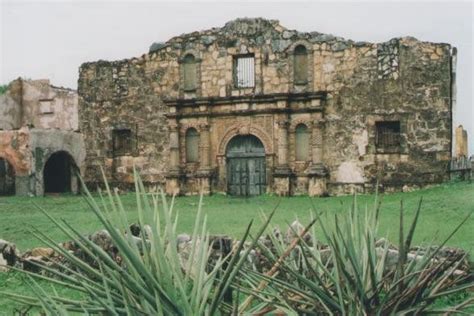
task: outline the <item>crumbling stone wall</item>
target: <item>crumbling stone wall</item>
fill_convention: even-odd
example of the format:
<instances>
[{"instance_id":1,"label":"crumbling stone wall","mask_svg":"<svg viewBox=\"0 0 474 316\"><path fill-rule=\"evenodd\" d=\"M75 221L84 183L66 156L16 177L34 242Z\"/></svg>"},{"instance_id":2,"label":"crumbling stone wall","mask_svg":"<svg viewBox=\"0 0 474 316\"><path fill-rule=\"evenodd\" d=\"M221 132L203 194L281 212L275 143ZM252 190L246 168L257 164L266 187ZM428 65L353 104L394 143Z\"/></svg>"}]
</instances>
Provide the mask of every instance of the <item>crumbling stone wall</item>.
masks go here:
<instances>
[{"instance_id":1,"label":"crumbling stone wall","mask_svg":"<svg viewBox=\"0 0 474 316\"><path fill-rule=\"evenodd\" d=\"M227 183L225 145L235 135L255 135L265 146L267 192L282 194L309 194L314 195L348 193L353 190L374 191L377 180L386 191L400 189L404 185L420 186L445 180L451 148L452 55L450 45L422 42L412 38L399 38L378 44L352 41L317 32L305 33L286 29L276 21L260 19L238 19L227 23L224 27L174 37L165 43L154 44L150 52L140 57L112 62L101 61L83 64L80 69L79 89L80 125L86 139L87 161L86 181L93 184L100 178L99 166L104 166L109 181L121 186L131 186L131 170L134 163L142 173L146 182L152 184L167 184L168 193L225 192ZM235 88L235 59L239 56L254 56L254 88ZM377 147L377 123L398 122L399 144L394 152ZM190 127L196 129L200 136L200 161L189 163L185 156L185 134ZM296 128L300 124L307 126L310 134L309 153L306 161L296 161ZM299 45L304 46L307 56L307 79L302 84L294 80L294 52ZM131 130L133 148L125 154L114 155L113 129ZM183 64L188 54L192 54L196 63L196 89L190 91L184 88Z\"/></svg>"},{"instance_id":2,"label":"crumbling stone wall","mask_svg":"<svg viewBox=\"0 0 474 316\"><path fill-rule=\"evenodd\" d=\"M399 188L406 184L416 186L440 182L446 178L447 163L450 157L452 119L450 103L451 98L450 81L450 46L446 44L437 44L420 42L412 38L403 38L388 42L397 46L398 56L397 66L389 70L380 66L379 49L377 44L349 48L328 58L322 57L322 65L321 73L325 74L324 67L334 69L325 80L329 84L319 88L330 90L332 101L327 104L326 113L325 156L330 172L332 190L350 190L349 182L360 191L372 190L377 180L388 190ZM378 150L375 143L376 121L399 121L401 138L400 151L393 153L385 153ZM393 65L393 57L389 57L388 62Z\"/></svg>"},{"instance_id":3,"label":"crumbling stone wall","mask_svg":"<svg viewBox=\"0 0 474 316\"><path fill-rule=\"evenodd\" d=\"M85 156L84 142L82 136L78 131L78 97L76 92L70 89L54 87L49 84L49 80L24 80L20 78L10 83L5 94L0 96L0 138L0 158L5 159L13 169L15 177L15 194L20 195L42 195L44 191L44 182L43 175L44 167L50 156L57 152L66 152L70 156L77 171L83 171ZM71 187L73 192L78 192L77 179L73 173Z\"/></svg>"},{"instance_id":4,"label":"crumbling stone wall","mask_svg":"<svg viewBox=\"0 0 474 316\"><path fill-rule=\"evenodd\" d=\"M23 126L27 126L46 129L51 128L76 131L78 130L78 108L77 93L70 89L51 86L48 79L40 80L26 80L19 78L10 83L6 93L0 96L0 129L6 130L17 129Z\"/></svg>"},{"instance_id":5,"label":"crumbling stone wall","mask_svg":"<svg viewBox=\"0 0 474 316\"><path fill-rule=\"evenodd\" d=\"M161 97L163 88L168 87L169 91L173 90L170 79L178 76L171 74L167 64L152 63L148 57L127 61L87 63L82 65L80 69L79 89L80 93L79 100L80 104L81 130L85 136L87 153L85 178L92 187L102 183L101 167L104 171L111 185L128 188L133 184L133 166L136 166L141 175L144 182L152 184L163 183L166 164L168 160L168 148L167 125L165 115L165 108ZM115 155L113 151L113 143L112 134L114 129L130 129L134 140L132 150L126 155Z\"/></svg>"}]
</instances>

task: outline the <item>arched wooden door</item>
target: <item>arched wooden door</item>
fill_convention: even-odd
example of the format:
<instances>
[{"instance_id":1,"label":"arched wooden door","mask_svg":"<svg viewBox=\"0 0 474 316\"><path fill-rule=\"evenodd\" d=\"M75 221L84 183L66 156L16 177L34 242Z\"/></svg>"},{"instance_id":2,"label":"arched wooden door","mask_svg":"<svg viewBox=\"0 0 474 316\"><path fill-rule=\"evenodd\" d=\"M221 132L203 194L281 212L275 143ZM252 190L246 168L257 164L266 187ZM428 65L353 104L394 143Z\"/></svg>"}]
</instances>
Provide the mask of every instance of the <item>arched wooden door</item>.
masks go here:
<instances>
[{"instance_id":1,"label":"arched wooden door","mask_svg":"<svg viewBox=\"0 0 474 316\"><path fill-rule=\"evenodd\" d=\"M265 192L266 185L265 158L265 150L261 141L256 137L252 135L240 136L233 137L227 146L226 152L227 166L227 190L230 195L247 196L259 195Z\"/></svg>"}]
</instances>

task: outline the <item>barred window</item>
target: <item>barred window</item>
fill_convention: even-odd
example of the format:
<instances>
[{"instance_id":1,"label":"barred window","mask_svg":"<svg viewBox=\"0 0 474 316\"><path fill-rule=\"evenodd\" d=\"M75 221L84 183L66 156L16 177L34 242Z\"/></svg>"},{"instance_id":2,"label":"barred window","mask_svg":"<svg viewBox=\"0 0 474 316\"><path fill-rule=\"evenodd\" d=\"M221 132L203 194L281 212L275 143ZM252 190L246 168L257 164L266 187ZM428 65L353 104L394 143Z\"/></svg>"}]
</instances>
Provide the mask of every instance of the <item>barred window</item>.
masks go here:
<instances>
[{"instance_id":1,"label":"barred window","mask_svg":"<svg viewBox=\"0 0 474 316\"><path fill-rule=\"evenodd\" d=\"M395 150L400 147L400 121L384 121L380 122L376 122L376 144L377 148L382 149Z\"/></svg>"},{"instance_id":2,"label":"barred window","mask_svg":"<svg viewBox=\"0 0 474 316\"><path fill-rule=\"evenodd\" d=\"M113 151L115 155L119 155L123 154L130 153L132 149L132 134L130 129L117 129L113 130Z\"/></svg>"},{"instance_id":3,"label":"barred window","mask_svg":"<svg viewBox=\"0 0 474 316\"><path fill-rule=\"evenodd\" d=\"M183 64L183 74L184 90L187 91L192 91L196 89L197 84L196 63L195 58L192 54L188 54L184 57Z\"/></svg>"},{"instance_id":4,"label":"barred window","mask_svg":"<svg viewBox=\"0 0 474 316\"><path fill-rule=\"evenodd\" d=\"M189 162L198 162L199 158L199 135L198 131L194 128L189 128L186 132L185 138L186 154L186 161Z\"/></svg>"},{"instance_id":5,"label":"barred window","mask_svg":"<svg viewBox=\"0 0 474 316\"><path fill-rule=\"evenodd\" d=\"M254 55L245 55L243 56L236 56L234 59L234 84L236 88L250 88L255 86L255 60Z\"/></svg>"},{"instance_id":6,"label":"barred window","mask_svg":"<svg viewBox=\"0 0 474 316\"><path fill-rule=\"evenodd\" d=\"M297 161L304 161L308 160L310 146L309 145L310 137L309 132L307 126L303 124L298 124L300 125L297 125L295 130L296 136L295 145L296 153L295 151Z\"/></svg>"},{"instance_id":7,"label":"barred window","mask_svg":"<svg viewBox=\"0 0 474 316\"><path fill-rule=\"evenodd\" d=\"M302 45L297 45L294 51L293 59L294 58L293 62L294 82L296 84L306 84L308 80L308 60L307 51L306 47Z\"/></svg>"}]
</instances>

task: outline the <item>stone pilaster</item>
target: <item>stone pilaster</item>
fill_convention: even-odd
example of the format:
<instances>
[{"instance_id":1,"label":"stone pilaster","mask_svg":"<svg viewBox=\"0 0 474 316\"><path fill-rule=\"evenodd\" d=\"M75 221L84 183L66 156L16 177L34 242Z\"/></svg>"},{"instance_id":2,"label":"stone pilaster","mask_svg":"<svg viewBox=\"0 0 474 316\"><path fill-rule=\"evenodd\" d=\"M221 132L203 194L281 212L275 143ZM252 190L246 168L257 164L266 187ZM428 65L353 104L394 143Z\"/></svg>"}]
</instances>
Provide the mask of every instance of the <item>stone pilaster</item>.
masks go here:
<instances>
[{"instance_id":1,"label":"stone pilaster","mask_svg":"<svg viewBox=\"0 0 474 316\"><path fill-rule=\"evenodd\" d=\"M179 130L177 121L170 121L169 129L169 133L170 141L169 139L170 153L170 171L178 170L180 169L179 144Z\"/></svg>"},{"instance_id":2,"label":"stone pilaster","mask_svg":"<svg viewBox=\"0 0 474 316\"><path fill-rule=\"evenodd\" d=\"M288 156L289 152L288 145L288 133L289 123L287 119L283 119L278 122L278 145L277 150L278 154L277 159L277 167L275 168L273 176L274 180L274 187L273 191L278 195L282 196L286 196L290 195L290 181L291 171L288 165Z\"/></svg>"},{"instance_id":3,"label":"stone pilaster","mask_svg":"<svg viewBox=\"0 0 474 316\"><path fill-rule=\"evenodd\" d=\"M166 175L166 186L165 190L167 194L172 195L178 195L180 192L180 180L181 174L179 154L179 126L177 120L169 120L169 136L170 156L168 172Z\"/></svg>"},{"instance_id":4,"label":"stone pilaster","mask_svg":"<svg viewBox=\"0 0 474 316\"><path fill-rule=\"evenodd\" d=\"M324 120L318 120L313 122L312 130L311 143L311 147L312 159L311 164L307 172L309 178L308 193L311 196L319 196L327 194L326 181L328 173L327 169L323 163L324 141L323 142Z\"/></svg>"},{"instance_id":5,"label":"stone pilaster","mask_svg":"<svg viewBox=\"0 0 474 316\"><path fill-rule=\"evenodd\" d=\"M201 156L200 163L200 169L209 169L210 165L210 125L207 123L205 123L200 125L200 158Z\"/></svg>"},{"instance_id":6,"label":"stone pilaster","mask_svg":"<svg viewBox=\"0 0 474 316\"><path fill-rule=\"evenodd\" d=\"M278 167L288 167L288 130L289 124L288 120L282 120L278 122Z\"/></svg>"},{"instance_id":7,"label":"stone pilaster","mask_svg":"<svg viewBox=\"0 0 474 316\"><path fill-rule=\"evenodd\" d=\"M210 126L207 122L200 125L200 166L197 172L196 176L200 192L198 192L208 196L211 192L211 183L213 172L210 163L210 156L211 152L210 143Z\"/></svg>"},{"instance_id":8,"label":"stone pilaster","mask_svg":"<svg viewBox=\"0 0 474 316\"><path fill-rule=\"evenodd\" d=\"M312 163L313 165L322 163L323 153L323 141L322 132L324 125L325 124L321 121L317 121L313 123L312 134L311 146L312 158Z\"/></svg>"}]
</instances>

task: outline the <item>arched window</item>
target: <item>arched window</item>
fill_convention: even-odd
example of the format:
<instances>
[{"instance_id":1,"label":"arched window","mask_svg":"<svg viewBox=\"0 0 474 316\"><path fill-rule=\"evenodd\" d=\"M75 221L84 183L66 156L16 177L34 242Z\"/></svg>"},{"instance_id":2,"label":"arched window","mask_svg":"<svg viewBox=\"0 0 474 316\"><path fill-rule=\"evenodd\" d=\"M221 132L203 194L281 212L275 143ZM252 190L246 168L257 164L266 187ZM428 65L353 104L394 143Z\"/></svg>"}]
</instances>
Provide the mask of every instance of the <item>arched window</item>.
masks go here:
<instances>
[{"instance_id":1,"label":"arched window","mask_svg":"<svg viewBox=\"0 0 474 316\"><path fill-rule=\"evenodd\" d=\"M183 79L184 85L183 87L185 91L192 91L196 89L197 84L196 63L195 57L192 54L188 54L184 57L183 62L183 74L184 78Z\"/></svg>"},{"instance_id":2,"label":"arched window","mask_svg":"<svg viewBox=\"0 0 474 316\"><path fill-rule=\"evenodd\" d=\"M296 159L298 161L306 161L308 160L310 144L309 145L310 137L309 132L307 126L303 124L298 124L295 131L296 133L296 143L295 141Z\"/></svg>"},{"instance_id":3,"label":"arched window","mask_svg":"<svg viewBox=\"0 0 474 316\"><path fill-rule=\"evenodd\" d=\"M189 128L186 132L185 138L186 146L186 161L189 162L197 162L199 159L199 134L195 128Z\"/></svg>"},{"instance_id":4,"label":"arched window","mask_svg":"<svg viewBox=\"0 0 474 316\"><path fill-rule=\"evenodd\" d=\"M308 56L306 47L302 45L299 45L295 47L294 52L294 62L293 66L294 70L294 83L297 84L306 84L308 81Z\"/></svg>"}]
</instances>

